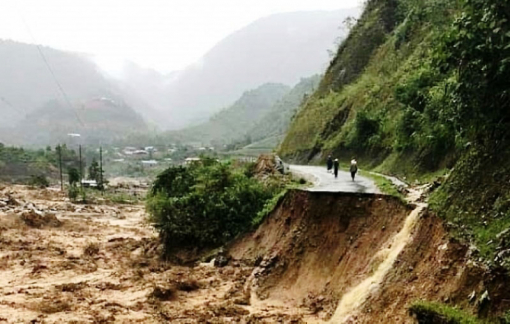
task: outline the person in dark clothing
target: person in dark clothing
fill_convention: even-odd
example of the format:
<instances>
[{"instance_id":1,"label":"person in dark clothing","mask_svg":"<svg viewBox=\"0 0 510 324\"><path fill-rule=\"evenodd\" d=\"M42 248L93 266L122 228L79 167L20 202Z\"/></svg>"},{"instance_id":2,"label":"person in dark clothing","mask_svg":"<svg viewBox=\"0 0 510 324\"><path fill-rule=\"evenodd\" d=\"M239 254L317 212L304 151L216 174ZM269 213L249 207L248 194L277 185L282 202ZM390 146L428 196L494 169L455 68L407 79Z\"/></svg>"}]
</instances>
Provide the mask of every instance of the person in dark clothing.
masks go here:
<instances>
[{"instance_id":1,"label":"person in dark clothing","mask_svg":"<svg viewBox=\"0 0 510 324\"><path fill-rule=\"evenodd\" d=\"M331 156L332 155L329 155L327 161L327 172L331 172L331 171L333 167L333 160Z\"/></svg>"},{"instance_id":2,"label":"person in dark clothing","mask_svg":"<svg viewBox=\"0 0 510 324\"><path fill-rule=\"evenodd\" d=\"M338 177L339 163L338 159L335 159L333 164L334 166L334 175L336 179Z\"/></svg>"},{"instance_id":3,"label":"person in dark clothing","mask_svg":"<svg viewBox=\"0 0 510 324\"><path fill-rule=\"evenodd\" d=\"M351 176L353 181L354 181L356 173L357 173L358 169L357 165L357 161L353 158L351 161L350 170Z\"/></svg>"}]
</instances>

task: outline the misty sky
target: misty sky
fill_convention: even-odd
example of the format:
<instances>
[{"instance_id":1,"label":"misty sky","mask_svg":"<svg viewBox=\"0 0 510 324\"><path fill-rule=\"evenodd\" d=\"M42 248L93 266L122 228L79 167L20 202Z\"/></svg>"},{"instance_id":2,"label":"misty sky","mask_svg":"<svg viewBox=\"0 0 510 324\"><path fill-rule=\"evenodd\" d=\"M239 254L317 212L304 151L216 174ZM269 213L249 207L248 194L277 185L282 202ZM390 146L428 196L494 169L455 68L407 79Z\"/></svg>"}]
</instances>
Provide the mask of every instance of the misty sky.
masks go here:
<instances>
[{"instance_id":1,"label":"misty sky","mask_svg":"<svg viewBox=\"0 0 510 324\"><path fill-rule=\"evenodd\" d=\"M102 67L114 72L120 68L125 60L130 60L144 67L151 67L163 72L168 72L181 69L196 61L208 50L224 37L261 17L280 12L319 10L332 10L359 6L362 0L0 0L0 38L32 43L36 42L60 49L96 54Z\"/></svg>"}]
</instances>

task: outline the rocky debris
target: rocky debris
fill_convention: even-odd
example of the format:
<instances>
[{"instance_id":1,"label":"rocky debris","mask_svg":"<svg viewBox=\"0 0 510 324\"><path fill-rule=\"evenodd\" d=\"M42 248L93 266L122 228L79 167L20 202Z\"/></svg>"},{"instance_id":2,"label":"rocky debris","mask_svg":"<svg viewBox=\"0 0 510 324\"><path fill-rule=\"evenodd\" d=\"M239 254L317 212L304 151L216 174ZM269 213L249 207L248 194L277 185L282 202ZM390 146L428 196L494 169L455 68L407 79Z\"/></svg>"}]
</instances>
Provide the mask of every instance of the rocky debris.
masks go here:
<instances>
[{"instance_id":1,"label":"rocky debris","mask_svg":"<svg viewBox=\"0 0 510 324\"><path fill-rule=\"evenodd\" d=\"M163 301L168 301L174 298L175 296L175 291L174 287L169 287L155 286L152 291L149 295L149 298L151 298Z\"/></svg>"},{"instance_id":2,"label":"rocky debris","mask_svg":"<svg viewBox=\"0 0 510 324\"><path fill-rule=\"evenodd\" d=\"M263 154L265 155L260 155L257 161L254 169L255 173L258 177L263 177L268 175L280 173L281 174L285 173L285 167L283 161L277 156L273 154Z\"/></svg>"},{"instance_id":3,"label":"rocky debris","mask_svg":"<svg viewBox=\"0 0 510 324\"><path fill-rule=\"evenodd\" d=\"M217 267L224 267L228 264L229 260L225 255L218 255L214 260L214 266Z\"/></svg>"},{"instance_id":4,"label":"rocky debris","mask_svg":"<svg viewBox=\"0 0 510 324\"><path fill-rule=\"evenodd\" d=\"M307 307L310 311L312 314L316 314L324 310L324 306L323 304L325 303L326 297L322 295L317 296L313 293L309 293L307 297L303 300L303 306Z\"/></svg>"},{"instance_id":5,"label":"rocky debris","mask_svg":"<svg viewBox=\"0 0 510 324\"><path fill-rule=\"evenodd\" d=\"M21 213L20 218L25 224L31 227L38 228L45 226L54 227L58 227L62 225L62 221L58 220L55 214L50 212L42 212L34 208L30 208L32 209L25 210Z\"/></svg>"},{"instance_id":6,"label":"rocky debris","mask_svg":"<svg viewBox=\"0 0 510 324\"><path fill-rule=\"evenodd\" d=\"M90 243L84 248L83 253L83 255L86 257L92 257L98 254L100 250L99 245L96 243Z\"/></svg>"},{"instance_id":7,"label":"rocky debris","mask_svg":"<svg viewBox=\"0 0 510 324\"><path fill-rule=\"evenodd\" d=\"M55 286L56 289L63 292L75 292L87 287L87 284L84 282L79 282L77 283L67 283Z\"/></svg>"},{"instance_id":8,"label":"rocky debris","mask_svg":"<svg viewBox=\"0 0 510 324\"><path fill-rule=\"evenodd\" d=\"M198 281L192 278L187 278L189 279L181 280L176 280L173 284L176 289L182 291L189 292L197 290L200 288Z\"/></svg>"}]
</instances>

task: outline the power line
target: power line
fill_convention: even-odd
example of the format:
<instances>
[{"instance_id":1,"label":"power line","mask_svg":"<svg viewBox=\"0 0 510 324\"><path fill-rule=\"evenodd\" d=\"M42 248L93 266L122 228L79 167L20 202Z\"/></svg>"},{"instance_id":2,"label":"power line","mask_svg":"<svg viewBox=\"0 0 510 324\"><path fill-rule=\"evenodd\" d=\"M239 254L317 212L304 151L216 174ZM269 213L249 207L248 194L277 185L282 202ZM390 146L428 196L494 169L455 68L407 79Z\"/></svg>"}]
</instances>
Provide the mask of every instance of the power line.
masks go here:
<instances>
[{"instance_id":1,"label":"power line","mask_svg":"<svg viewBox=\"0 0 510 324\"><path fill-rule=\"evenodd\" d=\"M21 14L20 15L23 23L28 33L35 45L42 59L49 71L53 79L61 93L64 99L69 106L73 111L76 118L81 126L85 127L85 125L78 113L71 103L70 100L56 76L41 48L41 47L33 35L29 26L25 20L20 10L17 11Z\"/></svg>"},{"instance_id":2,"label":"power line","mask_svg":"<svg viewBox=\"0 0 510 324\"><path fill-rule=\"evenodd\" d=\"M15 112L18 114L23 115L21 116L26 117L27 115L26 111L23 107L23 113L21 112L17 109L5 98L0 96L0 100L4 103Z\"/></svg>"}]
</instances>

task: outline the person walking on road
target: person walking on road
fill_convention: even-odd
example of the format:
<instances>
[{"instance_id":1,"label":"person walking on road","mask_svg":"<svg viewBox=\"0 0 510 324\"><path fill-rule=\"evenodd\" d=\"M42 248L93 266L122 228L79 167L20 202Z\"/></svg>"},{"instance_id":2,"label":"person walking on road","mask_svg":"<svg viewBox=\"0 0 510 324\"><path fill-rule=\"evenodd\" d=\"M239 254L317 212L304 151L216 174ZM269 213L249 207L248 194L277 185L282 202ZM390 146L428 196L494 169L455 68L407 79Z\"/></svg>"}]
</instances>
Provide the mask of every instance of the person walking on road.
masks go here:
<instances>
[{"instance_id":1,"label":"person walking on road","mask_svg":"<svg viewBox=\"0 0 510 324\"><path fill-rule=\"evenodd\" d=\"M357 161L353 158L351 161L350 170L352 181L354 181L356 173L357 173L358 169L357 165Z\"/></svg>"},{"instance_id":2,"label":"person walking on road","mask_svg":"<svg viewBox=\"0 0 510 324\"><path fill-rule=\"evenodd\" d=\"M334 166L334 175L336 179L338 177L339 163L338 159L335 159L333 164Z\"/></svg>"},{"instance_id":3,"label":"person walking on road","mask_svg":"<svg viewBox=\"0 0 510 324\"><path fill-rule=\"evenodd\" d=\"M333 167L333 160L331 156L332 155L329 155L327 161L327 172L330 173Z\"/></svg>"}]
</instances>

